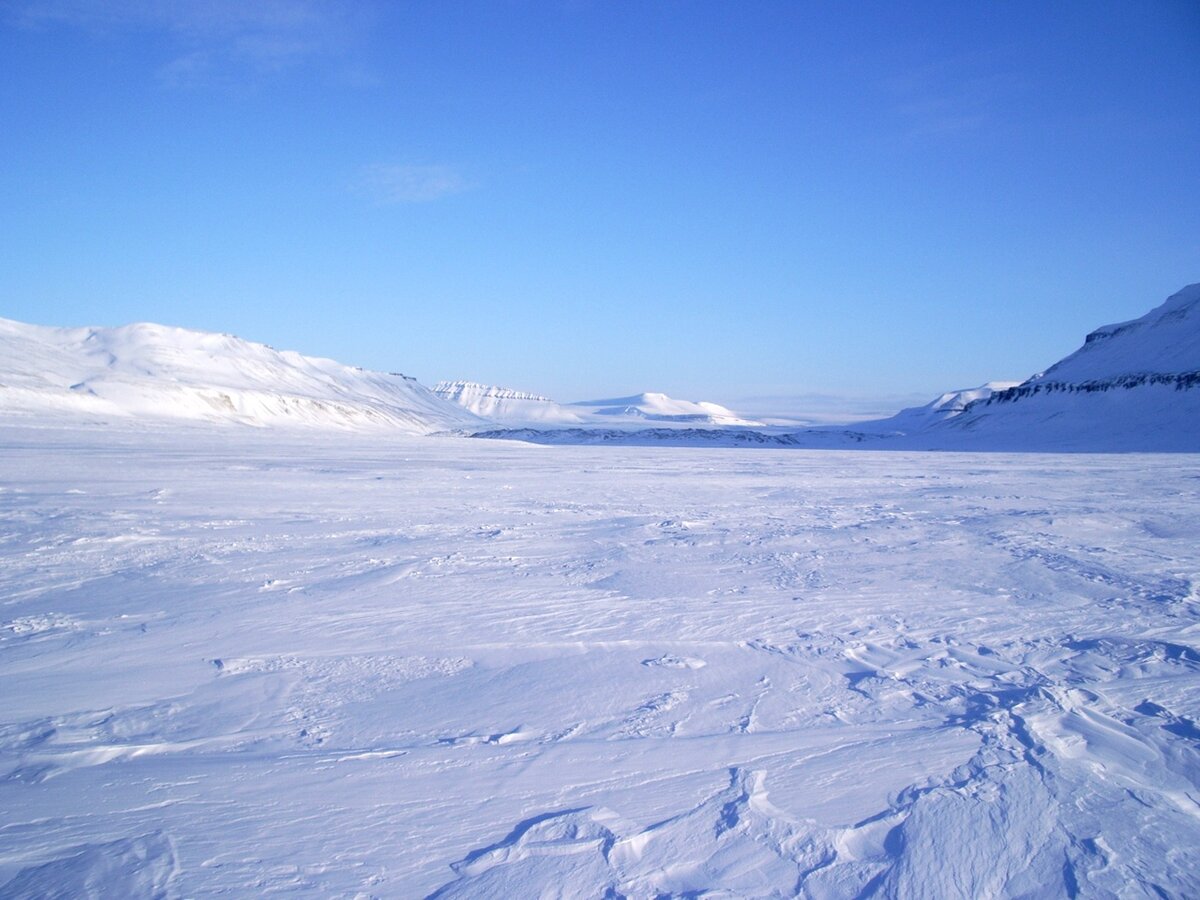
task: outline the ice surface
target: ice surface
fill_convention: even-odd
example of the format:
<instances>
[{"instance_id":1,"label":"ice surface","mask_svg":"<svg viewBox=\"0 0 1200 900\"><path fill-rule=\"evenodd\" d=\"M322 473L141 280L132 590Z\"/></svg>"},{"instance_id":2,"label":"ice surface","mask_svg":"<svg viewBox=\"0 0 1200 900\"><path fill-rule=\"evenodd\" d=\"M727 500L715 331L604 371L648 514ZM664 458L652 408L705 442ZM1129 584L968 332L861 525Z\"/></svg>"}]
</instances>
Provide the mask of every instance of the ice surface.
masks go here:
<instances>
[{"instance_id":1,"label":"ice surface","mask_svg":"<svg viewBox=\"0 0 1200 900\"><path fill-rule=\"evenodd\" d=\"M241 429L23 426L5 423L0 464L0 896L259 896L281 893L359 897L701 896L768 897L1200 896L1200 456L1033 455L538 446L502 441Z\"/></svg>"}]
</instances>

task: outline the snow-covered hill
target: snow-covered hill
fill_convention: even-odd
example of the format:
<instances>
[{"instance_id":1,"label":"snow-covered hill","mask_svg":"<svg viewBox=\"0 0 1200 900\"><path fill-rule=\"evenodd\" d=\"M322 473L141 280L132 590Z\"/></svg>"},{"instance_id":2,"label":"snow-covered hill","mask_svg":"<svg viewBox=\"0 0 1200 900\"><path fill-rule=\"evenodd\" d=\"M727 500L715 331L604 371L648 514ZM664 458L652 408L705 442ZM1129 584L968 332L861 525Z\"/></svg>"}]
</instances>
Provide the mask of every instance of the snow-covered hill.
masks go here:
<instances>
[{"instance_id":1,"label":"snow-covered hill","mask_svg":"<svg viewBox=\"0 0 1200 900\"><path fill-rule=\"evenodd\" d=\"M220 334L143 323L114 328L50 328L0 319L0 415L228 421L260 426L285 424L327 427L384 427L416 434L477 427L484 423L460 407L443 400L408 376L368 371Z\"/></svg>"},{"instance_id":2,"label":"snow-covered hill","mask_svg":"<svg viewBox=\"0 0 1200 900\"><path fill-rule=\"evenodd\" d=\"M1141 318L1093 330L1079 350L1024 382L990 382L980 387L949 392L928 403L877 421L804 429L765 426L716 403L676 400L660 392L564 404L540 395L468 382L440 382L432 392L404 375L371 372L226 336L144 323L116 328L51 329L0 319L0 415L172 419L348 427L380 426L417 434L453 430L551 443L695 443L737 446L870 446L899 449L1122 451L1200 451L1200 284L1190 285Z\"/></svg>"},{"instance_id":3,"label":"snow-covered hill","mask_svg":"<svg viewBox=\"0 0 1200 900\"><path fill-rule=\"evenodd\" d=\"M1029 379L1026 384L1085 384L1153 373L1175 375L1200 371L1200 283L1187 286L1167 299L1164 303L1137 319L1101 327L1089 334L1081 348L1040 374Z\"/></svg>"}]
</instances>

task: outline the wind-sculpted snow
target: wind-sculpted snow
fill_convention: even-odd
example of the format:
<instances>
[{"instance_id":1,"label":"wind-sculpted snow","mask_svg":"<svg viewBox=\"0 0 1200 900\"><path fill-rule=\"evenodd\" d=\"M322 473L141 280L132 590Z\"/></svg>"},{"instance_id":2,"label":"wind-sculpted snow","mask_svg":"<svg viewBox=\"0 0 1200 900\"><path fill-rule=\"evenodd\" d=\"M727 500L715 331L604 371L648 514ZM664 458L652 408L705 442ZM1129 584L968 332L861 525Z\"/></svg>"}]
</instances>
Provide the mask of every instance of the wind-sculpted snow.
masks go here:
<instances>
[{"instance_id":1,"label":"wind-sculpted snow","mask_svg":"<svg viewBox=\"0 0 1200 900\"><path fill-rule=\"evenodd\" d=\"M1002 455L560 446L440 438L340 439L252 431L6 428L0 463L0 835L0 897L273 895L492 897L1192 897L1200 891L1200 456Z\"/></svg>"}]
</instances>

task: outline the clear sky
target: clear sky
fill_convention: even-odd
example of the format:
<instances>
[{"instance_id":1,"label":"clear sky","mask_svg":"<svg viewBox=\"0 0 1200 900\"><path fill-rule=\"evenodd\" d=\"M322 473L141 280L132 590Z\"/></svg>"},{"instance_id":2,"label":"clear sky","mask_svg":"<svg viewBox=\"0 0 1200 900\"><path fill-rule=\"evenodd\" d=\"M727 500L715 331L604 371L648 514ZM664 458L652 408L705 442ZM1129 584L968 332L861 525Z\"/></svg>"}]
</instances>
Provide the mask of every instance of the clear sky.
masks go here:
<instances>
[{"instance_id":1,"label":"clear sky","mask_svg":"<svg viewBox=\"0 0 1200 900\"><path fill-rule=\"evenodd\" d=\"M1139 315L1200 275L1200 5L1193 0L1031 3L701 2L325 2L321 0L0 0L0 316L48 325L121 324L139 319L225 332L370 368L494 383L571 400L652 390L743 407L809 403L891 403L996 379L1022 379L1076 348L1090 328Z\"/></svg>"}]
</instances>

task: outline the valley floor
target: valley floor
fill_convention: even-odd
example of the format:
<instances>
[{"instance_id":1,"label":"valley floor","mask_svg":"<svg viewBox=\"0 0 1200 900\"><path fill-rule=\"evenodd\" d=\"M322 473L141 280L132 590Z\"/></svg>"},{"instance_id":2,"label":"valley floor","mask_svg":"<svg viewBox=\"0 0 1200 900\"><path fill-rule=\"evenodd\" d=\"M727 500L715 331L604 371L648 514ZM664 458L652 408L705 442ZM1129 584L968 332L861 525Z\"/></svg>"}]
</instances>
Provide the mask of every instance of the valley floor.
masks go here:
<instances>
[{"instance_id":1,"label":"valley floor","mask_svg":"<svg viewBox=\"0 0 1200 900\"><path fill-rule=\"evenodd\" d=\"M1200 456L972 454L529 445L460 439L290 435L233 428L153 431L4 427L0 466L0 896L264 896L284 892L352 897L705 896L774 897L1200 896Z\"/></svg>"}]
</instances>

